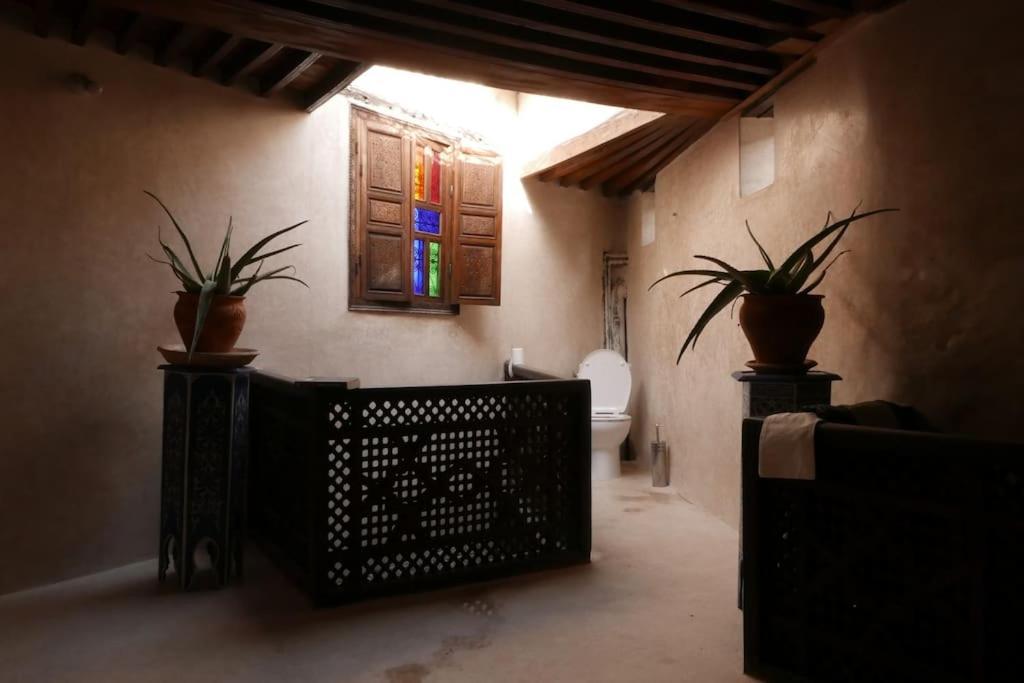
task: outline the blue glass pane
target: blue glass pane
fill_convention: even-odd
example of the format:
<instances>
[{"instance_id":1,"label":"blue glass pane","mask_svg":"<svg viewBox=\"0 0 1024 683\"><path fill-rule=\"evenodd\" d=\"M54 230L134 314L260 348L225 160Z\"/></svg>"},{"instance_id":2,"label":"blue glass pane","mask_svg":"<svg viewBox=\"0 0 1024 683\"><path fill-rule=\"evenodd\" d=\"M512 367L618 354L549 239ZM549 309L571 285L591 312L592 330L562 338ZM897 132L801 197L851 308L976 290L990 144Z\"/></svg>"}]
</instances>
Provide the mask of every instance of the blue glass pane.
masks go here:
<instances>
[{"instance_id":1,"label":"blue glass pane","mask_svg":"<svg viewBox=\"0 0 1024 683\"><path fill-rule=\"evenodd\" d=\"M428 209L414 208L414 224L416 231L437 235L441 234L441 217L440 212Z\"/></svg>"},{"instance_id":2,"label":"blue glass pane","mask_svg":"<svg viewBox=\"0 0 1024 683\"><path fill-rule=\"evenodd\" d=\"M424 262L425 258L424 247L424 241L420 239L415 239L413 243L413 271L412 275L413 283L413 291L415 295L420 296L424 295Z\"/></svg>"}]
</instances>

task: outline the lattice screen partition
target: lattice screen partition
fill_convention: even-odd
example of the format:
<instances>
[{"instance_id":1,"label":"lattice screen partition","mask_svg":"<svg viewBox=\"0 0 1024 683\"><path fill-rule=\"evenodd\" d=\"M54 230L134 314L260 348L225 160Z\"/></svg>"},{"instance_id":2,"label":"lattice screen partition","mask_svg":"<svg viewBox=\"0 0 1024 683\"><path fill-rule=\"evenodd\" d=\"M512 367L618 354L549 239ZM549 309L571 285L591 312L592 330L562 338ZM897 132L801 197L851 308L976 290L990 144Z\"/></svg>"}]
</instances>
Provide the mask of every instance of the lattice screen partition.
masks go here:
<instances>
[{"instance_id":1,"label":"lattice screen partition","mask_svg":"<svg viewBox=\"0 0 1024 683\"><path fill-rule=\"evenodd\" d=\"M926 433L825 424L818 427L816 438L817 473L814 481L762 479L756 474L760 420L745 420L743 444L743 572L745 663L746 672L776 680L806 680L826 682L895 681L914 683L1023 680L1018 657L1024 603L1024 446Z\"/></svg>"},{"instance_id":2,"label":"lattice screen partition","mask_svg":"<svg viewBox=\"0 0 1024 683\"><path fill-rule=\"evenodd\" d=\"M250 504L257 529L300 576L320 604L590 561L590 457L589 384L577 380L409 388L353 389L341 384L293 383L258 377L254 383L253 494Z\"/></svg>"}]
</instances>

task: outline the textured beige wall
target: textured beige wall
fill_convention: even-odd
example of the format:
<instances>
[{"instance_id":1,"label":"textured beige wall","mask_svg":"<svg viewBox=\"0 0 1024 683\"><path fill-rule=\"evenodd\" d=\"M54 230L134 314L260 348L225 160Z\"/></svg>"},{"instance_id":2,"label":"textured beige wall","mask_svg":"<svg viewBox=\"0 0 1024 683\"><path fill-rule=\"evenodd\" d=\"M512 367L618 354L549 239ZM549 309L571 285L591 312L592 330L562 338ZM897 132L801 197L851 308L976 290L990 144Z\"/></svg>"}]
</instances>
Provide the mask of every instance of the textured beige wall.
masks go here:
<instances>
[{"instance_id":1,"label":"textured beige wall","mask_svg":"<svg viewBox=\"0 0 1024 683\"><path fill-rule=\"evenodd\" d=\"M5 230L0 258L2 355L8 369L0 386L0 593L101 569L155 554L158 490L160 381L156 343L174 342L172 277L143 256L157 251L154 225L166 222L141 191L148 188L162 197L197 237L202 252L210 259L231 213L238 247L300 218L310 219L299 236L305 245L290 258L312 290L289 284L254 289L249 300L249 323L239 344L262 349L259 365L299 376L358 375L367 386L495 381L511 345L524 346L532 363L568 375L585 353L601 344L600 256L620 230L624 204L557 187L519 184L515 158L506 170L502 307L465 307L457 318L347 312L347 103L339 97L310 115L99 48L84 49L0 27L0 216ZM62 82L71 70L84 71L104 86L101 96L75 95ZM514 108L514 95L492 98Z\"/></svg>"},{"instance_id":2,"label":"textured beige wall","mask_svg":"<svg viewBox=\"0 0 1024 683\"><path fill-rule=\"evenodd\" d=\"M723 314L709 326L692 354L673 366L678 347L711 295L707 289L679 301L683 280L646 294L646 287L663 273L694 264L693 253L714 254L741 266L756 267L759 259L742 226L747 217L772 254L782 257L820 225L828 209L848 212L862 199L866 208L898 206L902 212L856 225L843 244L852 251L832 271L822 289L828 318L810 357L845 377L833 394L838 403L880 398L915 404L946 429L994 437L1024 439L1024 404L1020 397L1024 373L1024 326L1019 313L1024 292L1024 234L1020 199L1024 181L1024 138L1017 114L1024 103L1024 55L1015 29L1024 18L1020 3L978 2L968 8L954 0L910 0L868 21L820 56L819 63L780 92L776 100L776 183L748 197L739 198L737 121L722 124L660 174L656 186L657 238L652 246L640 246L639 200L631 208L630 345L635 384L633 441L644 454L658 420L674 453L673 478L684 494L735 525L738 520L741 389L728 375L752 357L736 321Z\"/></svg>"}]
</instances>

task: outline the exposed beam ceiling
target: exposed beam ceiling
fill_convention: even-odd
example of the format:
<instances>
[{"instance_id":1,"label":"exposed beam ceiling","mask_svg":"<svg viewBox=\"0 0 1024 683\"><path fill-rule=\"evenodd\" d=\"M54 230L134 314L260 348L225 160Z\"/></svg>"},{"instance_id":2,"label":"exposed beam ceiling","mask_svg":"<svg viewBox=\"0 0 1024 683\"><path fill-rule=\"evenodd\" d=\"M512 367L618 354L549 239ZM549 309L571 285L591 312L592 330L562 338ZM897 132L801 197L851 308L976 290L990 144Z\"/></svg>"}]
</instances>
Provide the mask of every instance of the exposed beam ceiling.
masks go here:
<instances>
[{"instance_id":1,"label":"exposed beam ceiling","mask_svg":"<svg viewBox=\"0 0 1024 683\"><path fill-rule=\"evenodd\" d=\"M244 89L265 97L280 97L309 112L346 86L368 66L353 60L298 47L259 34L251 35L244 30L245 22L226 22L227 30L220 29L216 23L202 21L203 14L187 11L205 4L199 0L188 0L172 3L182 10L182 14L153 12L150 2L119 2L115 0L0 0L0 9L11 10L2 14L41 37L56 36L82 46L97 48L105 45L124 56L140 55L161 67L181 68L197 77ZM237 23L242 30L230 30Z\"/></svg>"},{"instance_id":2,"label":"exposed beam ceiling","mask_svg":"<svg viewBox=\"0 0 1024 683\"><path fill-rule=\"evenodd\" d=\"M821 18L813 12L762 0L636 0L627 4L617 0L266 0L108 0L118 6L175 21L206 26L266 43L279 44L361 63L377 63L485 83L494 87L568 97L639 109L680 113L697 117L718 117L781 71L793 57L774 48L780 43L796 41L810 46L823 35L813 25Z\"/></svg>"},{"instance_id":3,"label":"exposed beam ceiling","mask_svg":"<svg viewBox=\"0 0 1024 683\"><path fill-rule=\"evenodd\" d=\"M157 64L188 69L193 75L267 96L286 97L303 109L314 110L348 85L371 64L376 63L515 90L617 105L635 111L601 126L590 147L573 150L560 146L528 171L541 179L621 194L650 187L656 173L724 116L769 111L773 92L813 62L815 51L865 12L893 4L891 0L479 0L0 0L24 8L27 28L43 36L70 25L65 37L82 46L104 32L120 54L141 51Z\"/></svg>"},{"instance_id":4,"label":"exposed beam ceiling","mask_svg":"<svg viewBox=\"0 0 1024 683\"><path fill-rule=\"evenodd\" d=\"M523 176L585 189L599 189L607 195L626 195L637 190L652 189L658 172L705 134L720 119L696 118L673 114L666 114L653 119L637 119L641 112L630 112L613 118L594 129L556 147L526 166ZM736 104L722 119L740 115L761 116L769 114L773 107L775 92L814 64L818 53L860 22L866 15L842 9L838 3L824 7L821 2L813 4L821 14L842 14L849 17L830 31L784 69ZM685 5L694 11L702 10L705 3L686 0L656 0L668 4ZM872 0L861 0L861 7L874 10L888 5ZM714 3L716 10L723 9L727 3L719 1ZM733 2L731 11L737 11L743 3ZM637 125L626 125L627 120Z\"/></svg>"}]
</instances>

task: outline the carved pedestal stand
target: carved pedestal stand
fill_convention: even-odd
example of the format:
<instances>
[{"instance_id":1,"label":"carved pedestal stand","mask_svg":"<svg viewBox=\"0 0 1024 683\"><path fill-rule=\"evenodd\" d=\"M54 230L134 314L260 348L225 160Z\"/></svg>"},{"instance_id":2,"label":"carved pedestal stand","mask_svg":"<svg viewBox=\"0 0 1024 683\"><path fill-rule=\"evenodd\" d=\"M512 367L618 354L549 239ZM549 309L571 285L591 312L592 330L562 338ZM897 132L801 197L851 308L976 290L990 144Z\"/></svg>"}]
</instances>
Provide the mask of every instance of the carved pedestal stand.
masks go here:
<instances>
[{"instance_id":1,"label":"carved pedestal stand","mask_svg":"<svg viewBox=\"0 0 1024 683\"><path fill-rule=\"evenodd\" d=\"M242 576L245 499L245 473L248 451L250 370L205 368L164 365L159 368L165 372L159 563L159 580L165 580L169 563L173 564L179 587L185 589L225 585L232 573Z\"/></svg>"}]
</instances>

